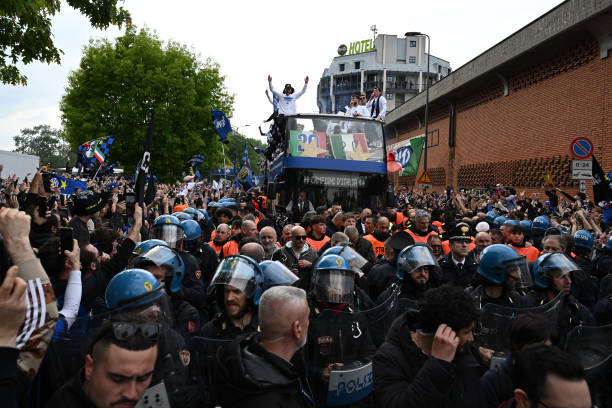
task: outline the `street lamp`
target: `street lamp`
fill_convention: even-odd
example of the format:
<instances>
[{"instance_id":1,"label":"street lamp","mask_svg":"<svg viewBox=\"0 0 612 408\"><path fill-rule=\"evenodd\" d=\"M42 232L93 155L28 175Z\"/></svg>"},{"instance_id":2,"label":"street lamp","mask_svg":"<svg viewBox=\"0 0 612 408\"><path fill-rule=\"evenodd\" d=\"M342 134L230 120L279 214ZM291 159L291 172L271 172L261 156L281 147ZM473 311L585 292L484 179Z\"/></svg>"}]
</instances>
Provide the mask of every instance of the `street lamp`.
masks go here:
<instances>
[{"instance_id":1,"label":"street lamp","mask_svg":"<svg viewBox=\"0 0 612 408\"><path fill-rule=\"evenodd\" d=\"M427 68L426 75L427 73L426 82L426 94L425 113L424 117L425 125L425 140L424 159L423 164L424 170L427 170L427 165L428 131L428 114L429 92L429 81L430 59L430 38L427 34L419 32L406 32L404 37L417 36L423 36L427 37L428 48L427 49Z\"/></svg>"}]
</instances>

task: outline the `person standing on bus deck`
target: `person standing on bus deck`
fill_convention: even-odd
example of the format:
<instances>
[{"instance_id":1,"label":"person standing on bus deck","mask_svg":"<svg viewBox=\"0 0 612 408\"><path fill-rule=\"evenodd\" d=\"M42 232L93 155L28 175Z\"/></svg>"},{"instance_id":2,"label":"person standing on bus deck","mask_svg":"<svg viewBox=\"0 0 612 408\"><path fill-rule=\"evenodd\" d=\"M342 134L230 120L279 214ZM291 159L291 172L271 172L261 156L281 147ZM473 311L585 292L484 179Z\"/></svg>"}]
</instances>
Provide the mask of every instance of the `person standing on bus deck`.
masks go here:
<instances>
[{"instance_id":1,"label":"person standing on bus deck","mask_svg":"<svg viewBox=\"0 0 612 408\"><path fill-rule=\"evenodd\" d=\"M268 74L269 89L273 94L279 101L278 107L278 111L279 115L283 115L296 114L297 112L296 104L296 100L304 94L307 88L309 80L308 76L305 77L305 81L303 89L299 92L295 93L294 89L290 84L286 84L284 88L282 93L277 92L274 88L272 84L272 77ZM386 101L385 104L386 107Z\"/></svg>"},{"instance_id":2,"label":"person standing on bus deck","mask_svg":"<svg viewBox=\"0 0 612 408\"><path fill-rule=\"evenodd\" d=\"M298 195L298 201L290 200L286 208L291 215L292 222L300 222L303 218L306 213L309 212L315 211L312 203L307 197L307 193L304 191L300 191Z\"/></svg>"},{"instance_id":3,"label":"person standing on bus deck","mask_svg":"<svg viewBox=\"0 0 612 408\"><path fill-rule=\"evenodd\" d=\"M384 96L382 96L380 91L376 86L373 91L370 99L366 105L366 108L370 110L370 117L379 120L383 121L385 118L387 110L387 102Z\"/></svg>"}]
</instances>

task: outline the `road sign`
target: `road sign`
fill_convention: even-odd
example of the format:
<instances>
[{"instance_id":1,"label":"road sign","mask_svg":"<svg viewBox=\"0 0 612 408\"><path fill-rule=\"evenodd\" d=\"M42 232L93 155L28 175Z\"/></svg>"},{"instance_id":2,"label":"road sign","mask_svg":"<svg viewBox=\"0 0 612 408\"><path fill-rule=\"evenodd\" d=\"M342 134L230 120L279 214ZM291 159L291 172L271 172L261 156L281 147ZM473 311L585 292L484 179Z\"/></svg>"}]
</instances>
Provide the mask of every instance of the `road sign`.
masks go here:
<instances>
[{"instance_id":1,"label":"road sign","mask_svg":"<svg viewBox=\"0 0 612 408\"><path fill-rule=\"evenodd\" d=\"M583 137L578 137L571 142L570 146L570 150L573 156L577 159L587 159L593 152L593 145L591 141L587 138Z\"/></svg>"},{"instance_id":2,"label":"road sign","mask_svg":"<svg viewBox=\"0 0 612 408\"><path fill-rule=\"evenodd\" d=\"M572 178L575 180L590 180L592 177L592 160L572 160Z\"/></svg>"},{"instance_id":3,"label":"road sign","mask_svg":"<svg viewBox=\"0 0 612 408\"><path fill-rule=\"evenodd\" d=\"M579 191L582 193L586 193L586 180L580 180L579 183Z\"/></svg>"},{"instance_id":4,"label":"road sign","mask_svg":"<svg viewBox=\"0 0 612 408\"><path fill-rule=\"evenodd\" d=\"M433 184L433 182L427 170L424 170L422 174L418 180L417 183L422 184Z\"/></svg>"},{"instance_id":5,"label":"road sign","mask_svg":"<svg viewBox=\"0 0 612 408\"><path fill-rule=\"evenodd\" d=\"M432 189L433 187L433 185L431 184L424 183L420 183L419 182L418 187L423 190Z\"/></svg>"}]
</instances>

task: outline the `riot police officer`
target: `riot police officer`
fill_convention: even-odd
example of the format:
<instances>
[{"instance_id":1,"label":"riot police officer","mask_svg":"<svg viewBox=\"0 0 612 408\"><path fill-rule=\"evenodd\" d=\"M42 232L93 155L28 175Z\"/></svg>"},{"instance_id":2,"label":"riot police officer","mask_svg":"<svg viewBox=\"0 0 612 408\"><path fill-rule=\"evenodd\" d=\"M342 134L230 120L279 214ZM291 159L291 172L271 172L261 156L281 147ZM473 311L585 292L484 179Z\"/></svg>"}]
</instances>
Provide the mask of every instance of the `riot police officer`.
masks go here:
<instances>
[{"instance_id":1,"label":"riot police officer","mask_svg":"<svg viewBox=\"0 0 612 408\"><path fill-rule=\"evenodd\" d=\"M165 282L165 287L170 298L169 304L171 309L172 319L172 327L184 337L186 341L196 332L200 329L200 316L197 310L180 295L184 273L184 265L181 259L176 252L164 245L159 245L152 248L134 260L134 267L144 269L152 273L161 282Z\"/></svg>"},{"instance_id":2,"label":"riot police officer","mask_svg":"<svg viewBox=\"0 0 612 408\"><path fill-rule=\"evenodd\" d=\"M210 290L214 292L214 296L218 305L223 310L205 325L201 332L202 337L213 339L232 339L240 335L257 331L258 325L257 305L262 292L263 275L260 266L252 259L243 255L233 255L223 259L219 265L211 282Z\"/></svg>"},{"instance_id":3,"label":"riot police officer","mask_svg":"<svg viewBox=\"0 0 612 408\"><path fill-rule=\"evenodd\" d=\"M183 337L177 332L171 328L171 312L168 306L165 283L160 283L156 277L150 272L142 269L128 269L114 276L107 286L105 297L106 304L111 314L130 313L136 313L147 318L161 323L161 329L158 346L158 354L151 384L153 386L163 381L172 406L191 406L191 402L196 399L193 394L196 389L188 383L189 376L187 368L190 362L190 353L187 348Z\"/></svg>"},{"instance_id":4,"label":"riot police officer","mask_svg":"<svg viewBox=\"0 0 612 408\"><path fill-rule=\"evenodd\" d=\"M207 304L206 287L202 279L202 271L195 257L182 249L184 234L184 229L180 221L177 217L170 215L161 215L155 219L152 227L154 232L154 238L162 240L172 249L175 249L185 265L185 273L183 279L183 289L179 295L183 295L184 299L200 310ZM188 218L192 216L185 214Z\"/></svg>"},{"instance_id":5,"label":"riot police officer","mask_svg":"<svg viewBox=\"0 0 612 408\"><path fill-rule=\"evenodd\" d=\"M477 272L474 288L469 292L474 300L476 308L480 311L488 302L503 306L515 308L529 306L530 299L525 298L522 294L517 291L530 286L531 282L529 270L525 257L520 255L511 246L500 244L495 244L485 248L482 253Z\"/></svg>"},{"instance_id":6,"label":"riot police officer","mask_svg":"<svg viewBox=\"0 0 612 408\"><path fill-rule=\"evenodd\" d=\"M214 249L209 246L206 242L203 242L201 237L202 231L200 225L195 220L186 220L181 222L184 232L183 249L191 254L198 260L200 268L202 272L202 280L206 288L209 285L213 275L219 263L217 255Z\"/></svg>"},{"instance_id":7,"label":"riot police officer","mask_svg":"<svg viewBox=\"0 0 612 408\"><path fill-rule=\"evenodd\" d=\"M372 341L367 319L365 315L355 310L354 301L354 272L345 259L337 255L325 255L317 264L313 278L313 290L309 293L310 319L308 337L305 353L307 372L313 391L317 406L326 406L328 388L331 372L342 367L352 364L358 365L370 359L376 350Z\"/></svg>"},{"instance_id":8,"label":"riot police officer","mask_svg":"<svg viewBox=\"0 0 612 408\"><path fill-rule=\"evenodd\" d=\"M571 274L580 268L564 254L558 253L549 253L540 256L533 266L534 282L535 280L534 290L529 293L536 304L546 304L559 296L559 301L561 302L557 326L559 338L559 345L563 343L568 332L573 328L579 325L591 326L595 325L595 321L589 310L583 305L570 293L572 284Z\"/></svg>"}]
</instances>

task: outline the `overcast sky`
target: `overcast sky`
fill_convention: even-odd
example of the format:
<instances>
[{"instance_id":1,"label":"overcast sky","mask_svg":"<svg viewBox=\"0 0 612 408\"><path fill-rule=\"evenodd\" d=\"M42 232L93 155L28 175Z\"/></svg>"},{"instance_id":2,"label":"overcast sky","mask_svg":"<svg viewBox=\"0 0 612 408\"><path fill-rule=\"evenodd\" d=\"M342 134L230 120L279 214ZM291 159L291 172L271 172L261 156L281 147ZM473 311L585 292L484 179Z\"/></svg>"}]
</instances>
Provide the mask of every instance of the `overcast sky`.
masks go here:
<instances>
[{"instance_id":1,"label":"overcast sky","mask_svg":"<svg viewBox=\"0 0 612 408\"><path fill-rule=\"evenodd\" d=\"M267 73L271 74L277 88L288 82L299 90L307 74L311 80L307 92L298 102L298 112L317 112L316 87L323 70L330 65L339 45L373 37L369 27L375 23L380 33L402 36L407 31L420 31L431 35L431 54L449 61L454 70L559 4L560 0L515 0L511 2L483 0L440 0L436 2L378 1L325 1L313 0L299 4L294 1L270 1L126 0L123 6L130 11L134 24L155 30L162 40L174 40L189 45L203 60L209 57L220 63L229 91L235 95L235 112L231 122L234 127L250 125L239 130L248 137L260 138L257 126L272 112L263 92L267 87ZM31 64L23 69L29 79L27 87L14 87L0 84L0 149L13 150L13 137L23 128L46 124L59 128L61 124L59 102L66 86L68 73L78 67L83 46L92 38L106 37L112 39L122 33L117 27L102 31L91 29L87 19L62 2L62 11L52 20L55 45L64 51L61 65Z\"/></svg>"}]
</instances>

